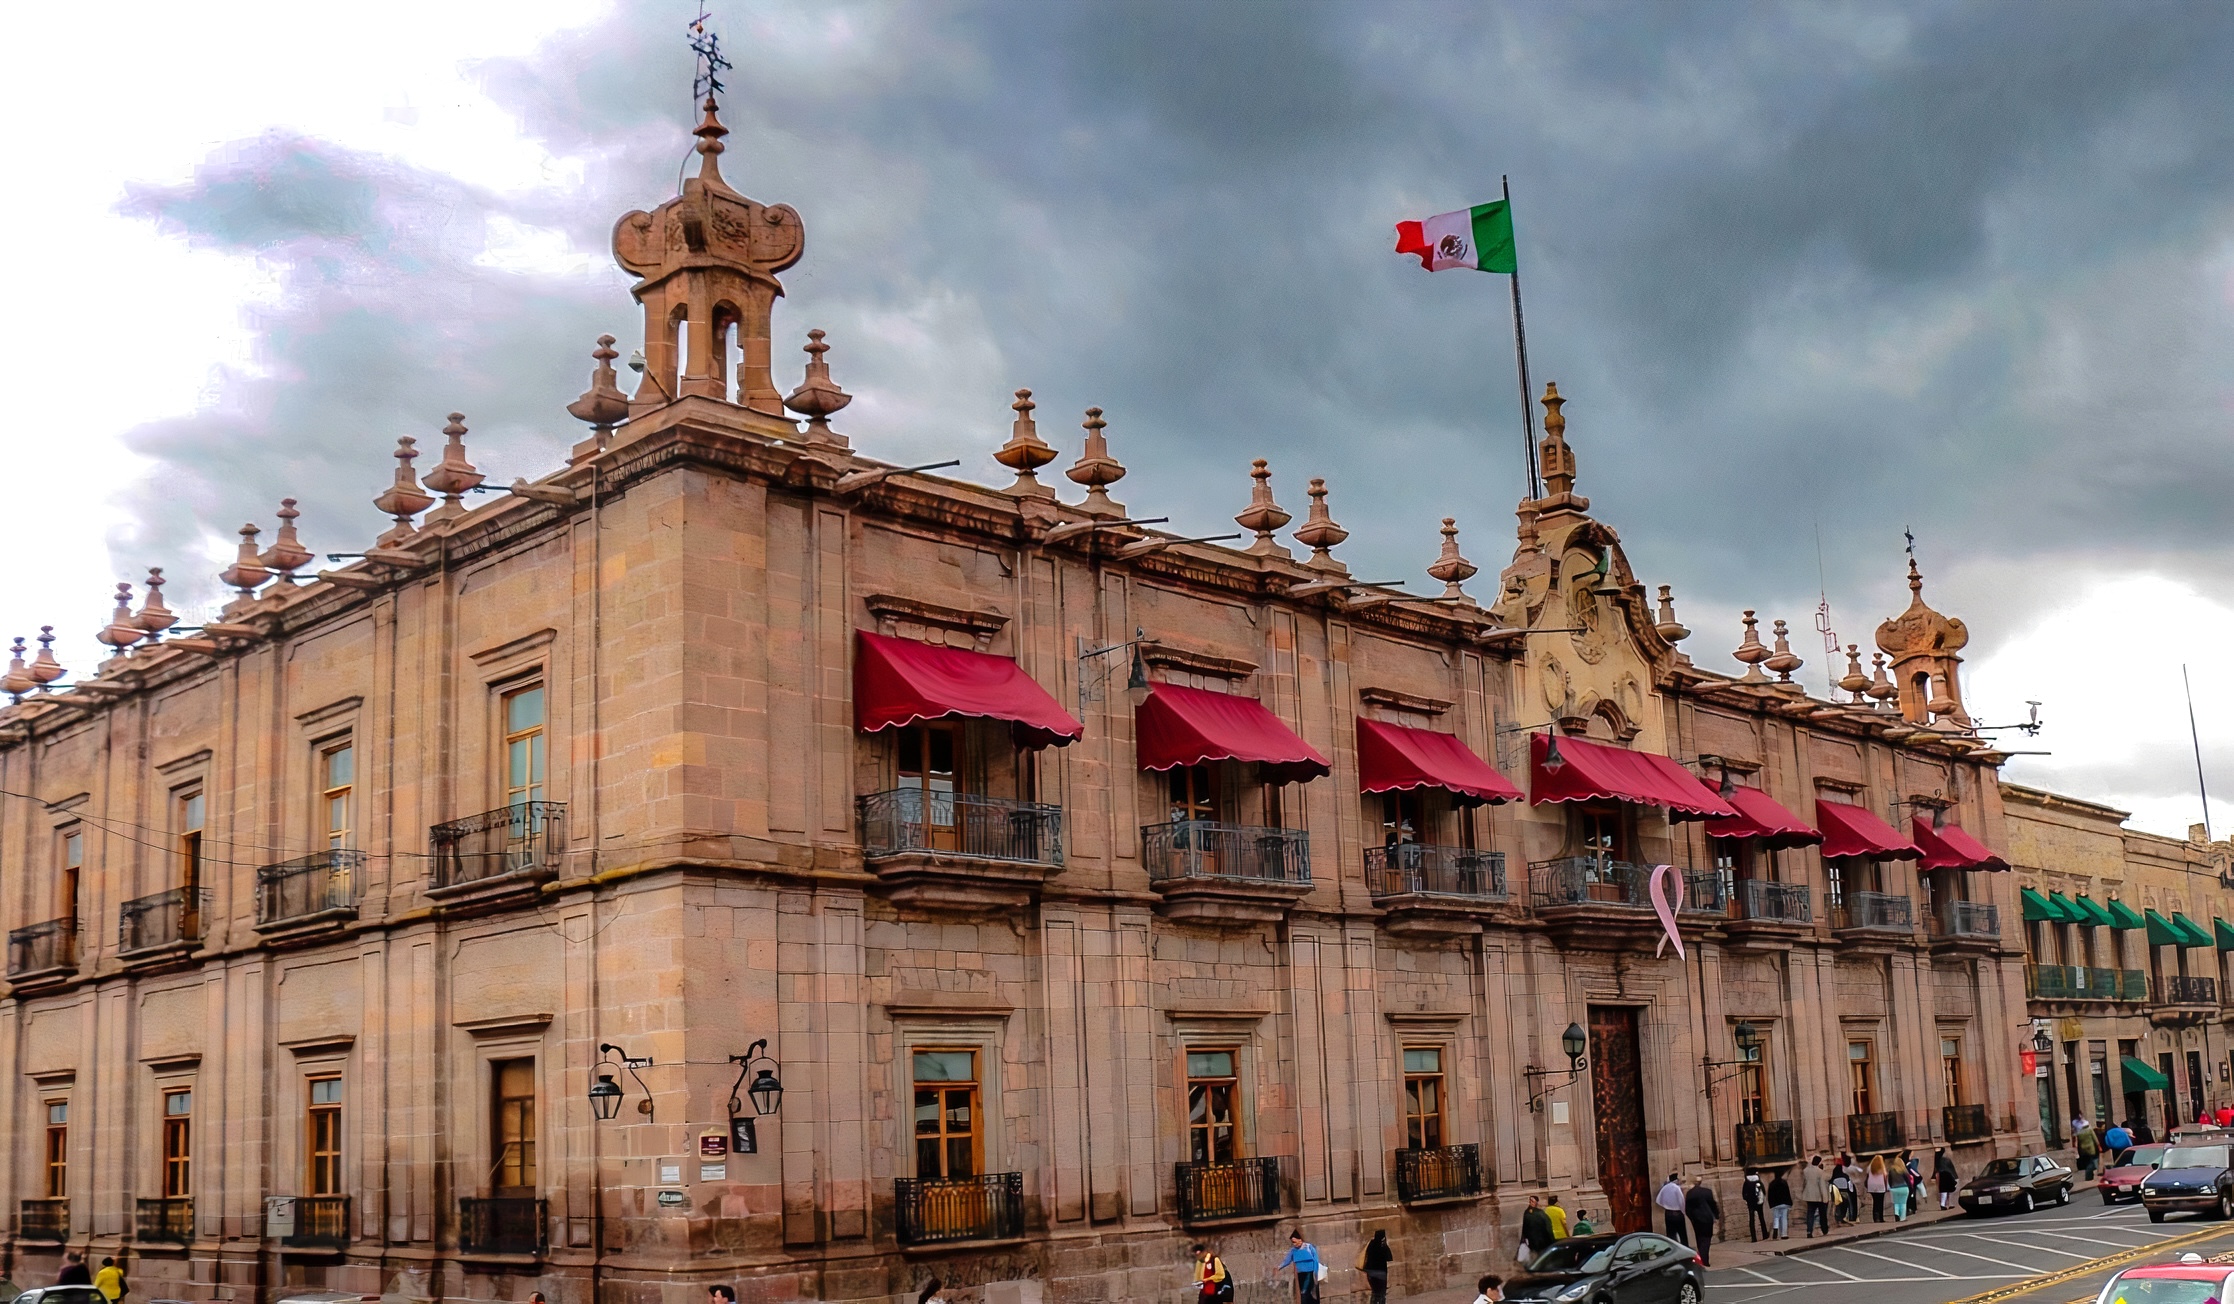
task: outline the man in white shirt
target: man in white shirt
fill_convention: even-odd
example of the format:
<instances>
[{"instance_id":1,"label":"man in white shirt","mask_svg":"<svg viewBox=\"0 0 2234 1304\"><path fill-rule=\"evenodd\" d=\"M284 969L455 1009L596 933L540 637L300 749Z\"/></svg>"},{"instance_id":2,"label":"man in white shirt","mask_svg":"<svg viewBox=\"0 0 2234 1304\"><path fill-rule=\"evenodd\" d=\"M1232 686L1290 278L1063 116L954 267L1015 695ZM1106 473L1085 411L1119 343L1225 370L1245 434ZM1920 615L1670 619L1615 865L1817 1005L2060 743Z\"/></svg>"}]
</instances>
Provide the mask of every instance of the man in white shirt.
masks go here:
<instances>
[{"instance_id":1,"label":"man in white shirt","mask_svg":"<svg viewBox=\"0 0 2234 1304\"><path fill-rule=\"evenodd\" d=\"M1685 1194L1677 1174L1671 1173L1663 1187L1658 1191L1654 1203L1663 1211L1665 1232L1669 1238L1689 1245L1685 1220Z\"/></svg>"}]
</instances>

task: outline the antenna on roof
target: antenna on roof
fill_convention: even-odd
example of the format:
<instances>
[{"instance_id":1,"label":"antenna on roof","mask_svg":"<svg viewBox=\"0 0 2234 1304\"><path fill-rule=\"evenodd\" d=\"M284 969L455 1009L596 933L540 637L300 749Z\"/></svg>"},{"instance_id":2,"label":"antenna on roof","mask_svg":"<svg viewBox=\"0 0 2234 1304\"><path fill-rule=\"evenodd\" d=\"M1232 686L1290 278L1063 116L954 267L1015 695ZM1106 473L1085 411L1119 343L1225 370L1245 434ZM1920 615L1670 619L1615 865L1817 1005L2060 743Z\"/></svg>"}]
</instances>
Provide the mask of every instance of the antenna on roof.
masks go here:
<instances>
[{"instance_id":1,"label":"antenna on roof","mask_svg":"<svg viewBox=\"0 0 2234 1304\"><path fill-rule=\"evenodd\" d=\"M2198 780L2198 789L2203 811L2203 824L2206 845L2214 840L2211 833L2207 791L2205 784L2203 764L2189 681L2187 666L2182 664L2183 690L2185 694Z\"/></svg>"},{"instance_id":2,"label":"antenna on roof","mask_svg":"<svg viewBox=\"0 0 2234 1304\"><path fill-rule=\"evenodd\" d=\"M1835 701L1838 686L1835 661L1841 649L1838 637L1831 623L1831 610L1827 595L1827 580L1821 540L1819 516L1815 522L1815 540L1818 557L1819 583L1819 604L1814 618L1815 627L1823 636L1826 650L1825 669L1827 684L1827 699Z\"/></svg>"},{"instance_id":3,"label":"antenna on roof","mask_svg":"<svg viewBox=\"0 0 2234 1304\"><path fill-rule=\"evenodd\" d=\"M718 75L732 68L732 64L721 54L718 35L706 28L711 16L702 5L699 13L689 26L689 46L698 61L691 95L694 110L701 101L716 97L726 89Z\"/></svg>"}]
</instances>

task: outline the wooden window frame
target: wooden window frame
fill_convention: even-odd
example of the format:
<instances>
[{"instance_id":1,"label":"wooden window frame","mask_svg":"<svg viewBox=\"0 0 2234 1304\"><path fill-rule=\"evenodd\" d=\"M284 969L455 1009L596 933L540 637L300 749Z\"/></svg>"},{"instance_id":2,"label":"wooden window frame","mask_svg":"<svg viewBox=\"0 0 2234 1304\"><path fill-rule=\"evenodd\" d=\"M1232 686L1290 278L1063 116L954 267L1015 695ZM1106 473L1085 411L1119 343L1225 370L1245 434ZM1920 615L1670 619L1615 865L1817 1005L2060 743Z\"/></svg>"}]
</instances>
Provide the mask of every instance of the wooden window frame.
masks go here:
<instances>
[{"instance_id":1,"label":"wooden window frame","mask_svg":"<svg viewBox=\"0 0 2234 1304\"><path fill-rule=\"evenodd\" d=\"M1400 1064L1404 1086L1405 1124L1408 1148L1416 1150L1440 1149L1450 1144L1448 1076L1449 1047L1441 1043L1408 1043L1400 1047ZM1414 1071L1407 1062L1412 1052L1433 1052L1437 1057L1435 1070ZM1432 1087L1433 1107L1432 1111L1421 1108L1421 1087Z\"/></svg>"},{"instance_id":2,"label":"wooden window frame","mask_svg":"<svg viewBox=\"0 0 2234 1304\"><path fill-rule=\"evenodd\" d=\"M909 1121L910 1154L916 1177L923 1180L954 1180L981 1176L985 1173L984 1046L927 1043L908 1045L908 1075L911 1086ZM966 1080L917 1078L917 1057L925 1054L969 1055L970 1077ZM937 1094L936 1131L928 1135L920 1130L921 1096L927 1092ZM965 1095L968 1121L966 1134L949 1129L953 1094ZM967 1136L970 1173L954 1173L952 1161L952 1142L961 1136ZM926 1140L933 1141L937 1158L936 1171L925 1171L923 1145Z\"/></svg>"},{"instance_id":3,"label":"wooden window frame","mask_svg":"<svg viewBox=\"0 0 2234 1304\"><path fill-rule=\"evenodd\" d=\"M1772 1121L1769 1093L1769 1034L1764 1030L1758 1032L1756 1044L1749 1050L1739 1050L1740 1063L1737 1075L1739 1122L1749 1124L1758 1124Z\"/></svg>"},{"instance_id":4,"label":"wooden window frame","mask_svg":"<svg viewBox=\"0 0 2234 1304\"><path fill-rule=\"evenodd\" d=\"M1592 802L1574 804L1571 832L1577 858L1595 861L1628 863L1633 861L1633 832L1628 814L1619 804ZM1596 845L1602 833L1609 845L1602 849Z\"/></svg>"},{"instance_id":5,"label":"wooden window frame","mask_svg":"<svg viewBox=\"0 0 2234 1304\"><path fill-rule=\"evenodd\" d=\"M57 885L57 917L75 920L80 911L84 857L84 827L73 822L57 829L58 880Z\"/></svg>"},{"instance_id":6,"label":"wooden window frame","mask_svg":"<svg viewBox=\"0 0 2234 1304\"><path fill-rule=\"evenodd\" d=\"M339 1072L320 1072L304 1078L305 1124L304 1140L306 1193L313 1196L331 1196L344 1194L344 1111L347 1093ZM319 1088L330 1083L336 1091L332 1101L319 1101Z\"/></svg>"},{"instance_id":7,"label":"wooden window frame","mask_svg":"<svg viewBox=\"0 0 2234 1304\"><path fill-rule=\"evenodd\" d=\"M319 836L324 839L329 850L349 849L354 843L355 750L353 736L344 735L317 743L315 780L319 791L316 819ZM333 771L335 758L344 754L349 757L349 775L337 784Z\"/></svg>"},{"instance_id":8,"label":"wooden window frame","mask_svg":"<svg viewBox=\"0 0 2234 1304\"><path fill-rule=\"evenodd\" d=\"M1874 1106L1877 1102L1876 1064L1873 1038L1848 1036L1847 1041L1847 1059L1849 1071L1850 1115L1867 1116L1880 1111L1859 1106ZM1862 1047L1864 1054L1858 1057L1853 1054L1855 1047Z\"/></svg>"},{"instance_id":9,"label":"wooden window frame","mask_svg":"<svg viewBox=\"0 0 2234 1304\"><path fill-rule=\"evenodd\" d=\"M67 1098L47 1098L42 1100L42 1111L44 1115L42 1190L45 1199L66 1199L68 1195L68 1116L69 1102Z\"/></svg>"},{"instance_id":10,"label":"wooden window frame","mask_svg":"<svg viewBox=\"0 0 2234 1304\"><path fill-rule=\"evenodd\" d=\"M1183 1045L1181 1109L1186 1128L1185 1155L1190 1162L1232 1163L1249 1154L1242 1082L1243 1054L1241 1045L1223 1042ZM1194 1055L1228 1055L1232 1074L1197 1076L1188 1063ZM1215 1108L1216 1094L1221 1088L1226 1094L1228 1123L1220 1125L1208 1111ZM1199 1124L1195 1121L1194 1102L1198 1083L1205 1089L1206 1120ZM1223 1153L1217 1143L1217 1133L1222 1129L1228 1134ZM1204 1142L1197 1146L1198 1134Z\"/></svg>"},{"instance_id":11,"label":"wooden window frame","mask_svg":"<svg viewBox=\"0 0 2234 1304\"><path fill-rule=\"evenodd\" d=\"M1954 1035L1942 1034L1940 1038L1940 1054L1942 1066L1942 1084L1946 1105L1955 1106L1967 1104L1967 1076L1964 1071L1962 1055L1962 1037L1958 1034Z\"/></svg>"},{"instance_id":12,"label":"wooden window frame","mask_svg":"<svg viewBox=\"0 0 2234 1304\"><path fill-rule=\"evenodd\" d=\"M178 883L188 894L182 910L187 914L193 913L196 905L194 895L202 885L207 814L206 788L200 782L173 790L171 796L178 862Z\"/></svg>"},{"instance_id":13,"label":"wooden window frame","mask_svg":"<svg viewBox=\"0 0 2234 1304\"><path fill-rule=\"evenodd\" d=\"M489 1059L487 1091L490 1134L490 1162L486 1171L493 1196L533 1196L539 1188L539 1111L540 1103L539 1056L532 1054ZM525 1072L527 1094L506 1094L506 1071L515 1067ZM518 1136L508 1136L507 1119L519 1119ZM522 1180L507 1182L508 1177Z\"/></svg>"},{"instance_id":14,"label":"wooden window frame","mask_svg":"<svg viewBox=\"0 0 2234 1304\"><path fill-rule=\"evenodd\" d=\"M193 1088L189 1086L174 1086L161 1089L161 1192L165 1199L190 1198L193 1193L192 1170L193 1138ZM182 1101L183 1107L173 1107Z\"/></svg>"},{"instance_id":15,"label":"wooden window frame","mask_svg":"<svg viewBox=\"0 0 2234 1304\"><path fill-rule=\"evenodd\" d=\"M1228 807L1220 765L1214 761L1175 767L1160 776L1165 793L1172 822L1191 821L1225 822Z\"/></svg>"},{"instance_id":16,"label":"wooden window frame","mask_svg":"<svg viewBox=\"0 0 2234 1304\"><path fill-rule=\"evenodd\" d=\"M507 684L498 688L497 721L503 764L496 768L502 784L502 806L507 808L546 800L549 777L549 735L550 697L547 681L539 677ZM539 695L535 723L515 728L513 722L513 704L529 694ZM524 781L515 762L515 747L525 747L528 773Z\"/></svg>"}]
</instances>

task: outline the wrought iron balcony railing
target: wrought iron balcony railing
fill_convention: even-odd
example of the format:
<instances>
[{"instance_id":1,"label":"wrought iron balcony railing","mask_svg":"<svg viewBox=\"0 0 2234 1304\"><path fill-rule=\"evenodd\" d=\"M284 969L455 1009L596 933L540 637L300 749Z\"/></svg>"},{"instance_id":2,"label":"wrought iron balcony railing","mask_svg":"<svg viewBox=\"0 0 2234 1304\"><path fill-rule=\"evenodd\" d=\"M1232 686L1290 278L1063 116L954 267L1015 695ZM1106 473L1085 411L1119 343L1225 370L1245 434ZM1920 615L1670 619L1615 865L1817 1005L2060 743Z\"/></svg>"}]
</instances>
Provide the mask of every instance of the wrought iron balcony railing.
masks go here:
<instances>
[{"instance_id":1,"label":"wrought iron balcony railing","mask_svg":"<svg viewBox=\"0 0 2234 1304\"><path fill-rule=\"evenodd\" d=\"M1531 902L1538 909L1573 906L1598 906L1651 910L1647 868L1625 862L1587 857L1574 857L1530 864Z\"/></svg>"},{"instance_id":2,"label":"wrought iron balcony railing","mask_svg":"<svg viewBox=\"0 0 2234 1304\"><path fill-rule=\"evenodd\" d=\"M459 1251L468 1254L539 1255L544 1249L547 1204L544 1200L524 1197L464 1197L459 1200Z\"/></svg>"},{"instance_id":3,"label":"wrought iron balcony railing","mask_svg":"<svg viewBox=\"0 0 2234 1304\"><path fill-rule=\"evenodd\" d=\"M1278 1161L1276 1157L1258 1157L1225 1162L1179 1162L1175 1167L1178 1211L1183 1222L1208 1221L1231 1218L1275 1216L1281 1209L1281 1197Z\"/></svg>"},{"instance_id":4,"label":"wrought iron balcony railing","mask_svg":"<svg viewBox=\"0 0 2234 1304\"><path fill-rule=\"evenodd\" d=\"M439 890L518 875L555 874L563 847L564 803L527 801L455 821L431 826L430 839L433 858L431 885Z\"/></svg>"},{"instance_id":5,"label":"wrought iron balcony railing","mask_svg":"<svg viewBox=\"0 0 2234 1304\"><path fill-rule=\"evenodd\" d=\"M1366 847L1364 857L1368 890L1375 898L1410 895L1448 896L1481 901L1503 901L1508 897L1504 853L1406 842L1395 846Z\"/></svg>"},{"instance_id":6,"label":"wrought iron balcony railing","mask_svg":"<svg viewBox=\"0 0 2234 1304\"><path fill-rule=\"evenodd\" d=\"M2026 966L2027 996L2034 999L2053 1000L2067 1000L2086 999L2087 987L2084 970L2072 966L2035 964Z\"/></svg>"},{"instance_id":7,"label":"wrought iron balcony railing","mask_svg":"<svg viewBox=\"0 0 2234 1304\"><path fill-rule=\"evenodd\" d=\"M1395 1172L1399 1200L1406 1203L1460 1198L1481 1194L1482 1186L1479 1146L1470 1143L1429 1149L1403 1149L1395 1152Z\"/></svg>"},{"instance_id":8,"label":"wrought iron balcony railing","mask_svg":"<svg viewBox=\"0 0 2234 1304\"><path fill-rule=\"evenodd\" d=\"M70 1202L67 1198L27 1199L20 1201L17 1239L28 1241L65 1242L70 1238Z\"/></svg>"},{"instance_id":9,"label":"wrought iron balcony railing","mask_svg":"<svg viewBox=\"0 0 2234 1304\"><path fill-rule=\"evenodd\" d=\"M2088 967L2083 970L2085 977L2084 983L2085 999L2101 1001L2115 1001L2120 999L2120 971L2108 968Z\"/></svg>"},{"instance_id":10,"label":"wrought iron balcony railing","mask_svg":"<svg viewBox=\"0 0 2234 1304\"><path fill-rule=\"evenodd\" d=\"M1840 931L1863 930L1887 932L1910 933L1915 929L1911 899L1906 896L1860 891L1846 892L1841 904L1834 908L1833 928Z\"/></svg>"},{"instance_id":11,"label":"wrought iron balcony railing","mask_svg":"<svg viewBox=\"0 0 2234 1304\"><path fill-rule=\"evenodd\" d=\"M2119 999L2124 1001L2143 1002L2149 999L2148 973L2144 970L2129 969L2119 971Z\"/></svg>"},{"instance_id":12,"label":"wrought iron balcony railing","mask_svg":"<svg viewBox=\"0 0 2234 1304\"><path fill-rule=\"evenodd\" d=\"M1960 900L1947 900L1939 903L1938 910L1931 915L1928 924L1931 936L1942 940L1999 939L1998 907L1989 903Z\"/></svg>"},{"instance_id":13,"label":"wrought iron balcony railing","mask_svg":"<svg viewBox=\"0 0 2234 1304\"><path fill-rule=\"evenodd\" d=\"M1737 917L1758 922L1804 925L1812 922L1811 890L1807 885L1776 882L1760 879L1740 879L1737 884Z\"/></svg>"},{"instance_id":14,"label":"wrought iron balcony railing","mask_svg":"<svg viewBox=\"0 0 2234 1304\"><path fill-rule=\"evenodd\" d=\"M268 926L331 916L353 915L357 904L358 876L365 856L358 850L334 849L258 869L258 926Z\"/></svg>"},{"instance_id":15,"label":"wrought iron balcony railing","mask_svg":"<svg viewBox=\"0 0 2234 1304\"><path fill-rule=\"evenodd\" d=\"M1992 1132L1986 1105L1980 1104L1952 1105L1943 1107L1943 1131L1947 1142L1954 1143L1988 1139Z\"/></svg>"},{"instance_id":16,"label":"wrought iron balcony railing","mask_svg":"<svg viewBox=\"0 0 2234 1304\"><path fill-rule=\"evenodd\" d=\"M1023 1174L1013 1172L954 1179L896 1179L895 1184L895 1224L897 1238L902 1245L926 1245L968 1241L1015 1239L1024 1235Z\"/></svg>"},{"instance_id":17,"label":"wrought iron balcony railing","mask_svg":"<svg viewBox=\"0 0 2234 1304\"><path fill-rule=\"evenodd\" d=\"M1797 1163L1799 1158L1796 1125L1791 1119L1737 1124L1735 1130L1735 1145L1738 1164L1742 1167L1756 1167Z\"/></svg>"},{"instance_id":18,"label":"wrought iron balcony railing","mask_svg":"<svg viewBox=\"0 0 2234 1304\"><path fill-rule=\"evenodd\" d=\"M1310 881L1308 834L1302 830L1273 827L1243 826L1200 820L1184 820L1142 828L1142 855L1152 881L1195 879L1247 880L1308 885Z\"/></svg>"},{"instance_id":19,"label":"wrought iron balcony railing","mask_svg":"<svg viewBox=\"0 0 2234 1304\"><path fill-rule=\"evenodd\" d=\"M124 902L119 909L119 951L126 954L174 945L199 942L202 938L203 914L207 893L201 889L177 888Z\"/></svg>"},{"instance_id":20,"label":"wrought iron balcony railing","mask_svg":"<svg viewBox=\"0 0 2234 1304\"><path fill-rule=\"evenodd\" d=\"M1060 866L1063 860L1061 808L972 794L929 791L919 788L904 788L860 797L858 803L864 856L871 859L913 852L943 853L965 858Z\"/></svg>"},{"instance_id":21,"label":"wrought iron balcony railing","mask_svg":"<svg viewBox=\"0 0 2234 1304\"><path fill-rule=\"evenodd\" d=\"M1683 871L1684 892L1680 908L1681 913L1727 915L1730 903L1730 881L1717 871Z\"/></svg>"},{"instance_id":22,"label":"wrought iron balcony railing","mask_svg":"<svg viewBox=\"0 0 2234 1304\"><path fill-rule=\"evenodd\" d=\"M1897 1114L1893 1112L1877 1113L1847 1116L1848 1149L1858 1153L1867 1153L1897 1150L1905 1143L1905 1137Z\"/></svg>"},{"instance_id":23,"label":"wrought iron balcony railing","mask_svg":"<svg viewBox=\"0 0 2234 1304\"><path fill-rule=\"evenodd\" d=\"M344 1248L351 1242L350 1221L351 1198L343 1195L292 1196L292 1229L281 1238L284 1244L299 1247Z\"/></svg>"},{"instance_id":24,"label":"wrought iron balcony railing","mask_svg":"<svg viewBox=\"0 0 2234 1304\"><path fill-rule=\"evenodd\" d=\"M2156 982L2152 1003L2159 1005L2217 1005L2217 989L2215 981L2212 977L2171 974L2161 976Z\"/></svg>"},{"instance_id":25,"label":"wrought iron balcony railing","mask_svg":"<svg viewBox=\"0 0 2234 1304\"><path fill-rule=\"evenodd\" d=\"M74 970L78 962L78 924L75 917L51 920L12 930L9 934L8 976L12 979L34 974Z\"/></svg>"},{"instance_id":26,"label":"wrought iron balcony railing","mask_svg":"<svg viewBox=\"0 0 2234 1304\"><path fill-rule=\"evenodd\" d=\"M140 1198L136 1202L135 1237L141 1241L188 1245L194 1238L193 1201L191 1197L169 1197L165 1198Z\"/></svg>"}]
</instances>

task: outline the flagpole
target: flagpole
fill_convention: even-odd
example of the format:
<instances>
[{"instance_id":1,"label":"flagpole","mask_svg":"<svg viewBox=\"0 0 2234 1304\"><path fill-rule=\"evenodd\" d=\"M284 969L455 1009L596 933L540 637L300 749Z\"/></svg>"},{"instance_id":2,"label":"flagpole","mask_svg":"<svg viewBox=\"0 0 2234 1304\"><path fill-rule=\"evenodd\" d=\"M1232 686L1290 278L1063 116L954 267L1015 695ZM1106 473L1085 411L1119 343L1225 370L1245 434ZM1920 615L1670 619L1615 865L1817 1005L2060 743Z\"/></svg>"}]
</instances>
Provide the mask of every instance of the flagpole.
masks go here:
<instances>
[{"instance_id":1,"label":"flagpole","mask_svg":"<svg viewBox=\"0 0 2234 1304\"><path fill-rule=\"evenodd\" d=\"M1524 457L1530 499L1536 499L1542 496L1536 447L1536 438L1531 397L1532 388L1526 349L1523 313L1516 257L1513 271L1510 275L1520 402L1524 427ZM1508 223L1511 219L1509 176L1500 176Z\"/></svg>"}]
</instances>

